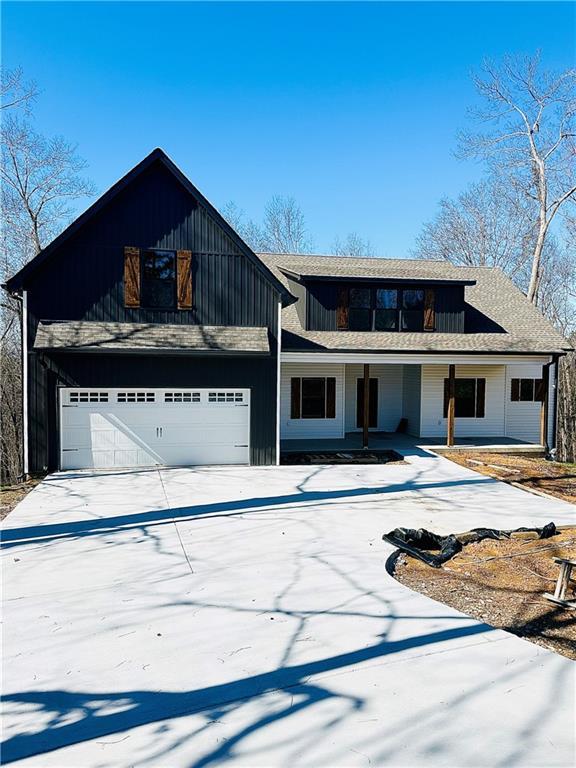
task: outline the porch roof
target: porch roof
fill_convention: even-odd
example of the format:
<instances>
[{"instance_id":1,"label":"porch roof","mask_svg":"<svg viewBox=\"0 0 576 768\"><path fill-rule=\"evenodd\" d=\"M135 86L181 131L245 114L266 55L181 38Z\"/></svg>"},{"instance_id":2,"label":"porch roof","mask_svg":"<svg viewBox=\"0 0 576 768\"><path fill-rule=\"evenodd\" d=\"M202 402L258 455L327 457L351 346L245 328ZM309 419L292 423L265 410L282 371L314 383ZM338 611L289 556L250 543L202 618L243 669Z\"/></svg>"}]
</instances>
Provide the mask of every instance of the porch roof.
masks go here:
<instances>
[{"instance_id":1,"label":"porch roof","mask_svg":"<svg viewBox=\"0 0 576 768\"><path fill-rule=\"evenodd\" d=\"M119 353L187 353L253 354L268 355L270 351L267 328L259 327L213 326L78 321L39 322L34 345L34 350L76 351Z\"/></svg>"}]
</instances>

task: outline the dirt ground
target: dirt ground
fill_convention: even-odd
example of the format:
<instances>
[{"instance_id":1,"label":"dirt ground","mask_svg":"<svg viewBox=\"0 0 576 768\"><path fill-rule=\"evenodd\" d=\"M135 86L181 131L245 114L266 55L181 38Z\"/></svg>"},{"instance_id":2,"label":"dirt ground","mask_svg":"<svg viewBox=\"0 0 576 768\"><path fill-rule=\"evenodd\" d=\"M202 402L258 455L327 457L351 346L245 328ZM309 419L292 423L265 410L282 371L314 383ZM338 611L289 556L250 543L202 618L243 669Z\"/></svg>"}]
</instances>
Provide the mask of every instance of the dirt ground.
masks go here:
<instances>
[{"instance_id":1,"label":"dirt ground","mask_svg":"<svg viewBox=\"0 0 576 768\"><path fill-rule=\"evenodd\" d=\"M38 477L19 484L5 486L1 486L0 491L0 520L3 520L26 495L40 482L42 478Z\"/></svg>"},{"instance_id":2,"label":"dirt ground","mask_svg":"<svg viewBox=\"0 0 576 768\"><path fill-rule=\"evenodd\" d=\"M570 658L576 659L576 610L565 610L546 600L542 593L553 592L560 566L552 561L554 556L576 559L576 527L561 528L557 535L547 539L522 538L506 540L487 540L467 545L441 568L433 568L409 555L401 554L396 562L395 577L406 586L492 626L503 629ZM574 580L565 598L576 599L576 583Z\"/></svg>"},{"instance_id":3,"label":"dirt ground","mask_svg":"<svg viewBox=\"0 0 576 768\"><path fill-rule=\"evenodd\" d=\"M548 461L544 458L521 454L515 455L473 451L448 451L441 452L443 456L465 467L506 482L516 483L522 486L538 490L557 497L569 502L576 503L576 464Z\"/></svg>"}]
</instances>

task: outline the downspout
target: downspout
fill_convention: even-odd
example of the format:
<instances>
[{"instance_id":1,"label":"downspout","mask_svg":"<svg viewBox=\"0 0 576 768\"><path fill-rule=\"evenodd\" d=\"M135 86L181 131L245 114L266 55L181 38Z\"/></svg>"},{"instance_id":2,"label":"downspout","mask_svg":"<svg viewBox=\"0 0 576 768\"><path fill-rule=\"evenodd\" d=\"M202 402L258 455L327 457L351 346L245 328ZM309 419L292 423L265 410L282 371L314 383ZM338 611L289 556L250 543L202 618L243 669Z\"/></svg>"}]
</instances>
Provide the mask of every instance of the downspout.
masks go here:
<instances>
[{"instance_id":1,"label":"downspout","mask_svg":"<svg viewBox=\"0 0 576 768\"><path fill-rule=\"evenodd\" d=\"M550 361L542 367L548 371L544 378L547 386L547 390L544 394L545 400L545 431L543 445L546 455L549 456L550 452L555 446L556 419L557 409L557 397L556 386L557 378L554 381L554 404L552 413L553 425L553 433L552 446L550 446L548 437L549 433L550 405L550 367L555 365L555 375L557 376L557 356L554 355Z\"/></svg>"},{"instance_id":2,"label":"downspout","mask_svg":"<svg viewBox=\"0 0 576 768\"><path fill-rule=\"evenodd\" d=\"M558 386L559 382L558 378L559 374L559 355L554 355L552 363L554 366L554 373L553 390L554 396L552 414L552 437L550 451L556 451L558 410Z\"/></svg>"},{"instance_id":3,"label":"downspout","mask_svg":"<svg viewBox=\"0 0 576 768\"><path fill-rule=\"evenodd\" d=\"M29 453L28 430L29 423L28 402L28 311L27 290L22 290L22 310L21 333L22 363L22 403L23 425L23 468L24 480L28 479L29 471Z\"/></svg>"},{"instance_id":4,"label":"downspout","mask_svg":"<svg viewBox=\"0 0 576 768\"><path fill-rule=\"evenodd\" d=\"M277 321L277 381L276 404L276 466L280 465L280 422L281 416L280 412L281 402L281 349L282 327L281 323L282 301L278 300Z\"/></svg>"}]
</instances>

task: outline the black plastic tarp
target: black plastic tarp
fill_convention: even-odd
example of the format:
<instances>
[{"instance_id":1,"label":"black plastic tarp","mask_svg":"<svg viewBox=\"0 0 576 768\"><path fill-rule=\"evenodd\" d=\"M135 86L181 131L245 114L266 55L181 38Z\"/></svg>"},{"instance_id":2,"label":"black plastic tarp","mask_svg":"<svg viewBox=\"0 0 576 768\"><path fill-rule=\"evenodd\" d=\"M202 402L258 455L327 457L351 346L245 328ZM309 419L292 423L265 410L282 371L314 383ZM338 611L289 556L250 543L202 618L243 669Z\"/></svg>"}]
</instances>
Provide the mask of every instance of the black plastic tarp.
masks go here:
<instances>
[{"instance_id":1,"label":"black plastic tarp","mask_svg":"<svg viewBox=\"0 0 576 768\"><path fill-rule=\"evenodd\" d=\"M542 528L521 527L513 530L502 530L486 528L476 528L464 533L442 536L423 529L397 528L381 537L387 542L433 567L439 568L456 554L462 550L463 546L486 539L494 539L499 540L512 538L514 534L527 533L536 533L535 538L544 539L556 535L557 531L555 524L551 522ZM438 553L433 555L431 551Z\"/></svg>"}]
</instances>

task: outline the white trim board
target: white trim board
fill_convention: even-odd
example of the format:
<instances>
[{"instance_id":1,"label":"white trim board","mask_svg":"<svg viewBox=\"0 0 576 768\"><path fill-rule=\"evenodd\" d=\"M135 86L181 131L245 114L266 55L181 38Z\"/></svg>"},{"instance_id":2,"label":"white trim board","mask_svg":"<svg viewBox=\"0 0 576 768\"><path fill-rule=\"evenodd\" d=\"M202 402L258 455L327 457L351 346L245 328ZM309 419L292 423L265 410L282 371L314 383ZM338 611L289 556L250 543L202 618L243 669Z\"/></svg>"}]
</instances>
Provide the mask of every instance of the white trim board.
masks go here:
<instances>
[{"instance_id":1,"label":"white trim board","mask_svg":"<svg viewBox=\"0 0 576 768\"><path fill-rule=\"evenodd\" d=\"M306 352L281 352L281 363L316 363L324 365L328 363L340 364L346 363L385 364L433 364L448 365L452 364L461 365L503 365L532 363L545 364L553 360L551 355L495 355L473 354L465 355L453 353L437 354L376 353Z\"/></svg>"}]
</instances>

